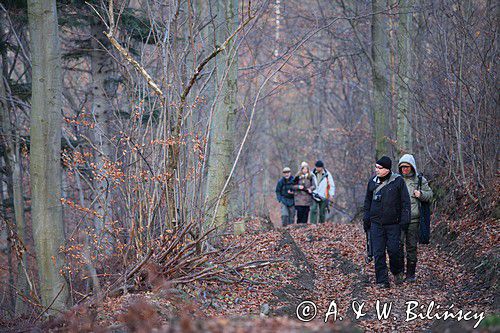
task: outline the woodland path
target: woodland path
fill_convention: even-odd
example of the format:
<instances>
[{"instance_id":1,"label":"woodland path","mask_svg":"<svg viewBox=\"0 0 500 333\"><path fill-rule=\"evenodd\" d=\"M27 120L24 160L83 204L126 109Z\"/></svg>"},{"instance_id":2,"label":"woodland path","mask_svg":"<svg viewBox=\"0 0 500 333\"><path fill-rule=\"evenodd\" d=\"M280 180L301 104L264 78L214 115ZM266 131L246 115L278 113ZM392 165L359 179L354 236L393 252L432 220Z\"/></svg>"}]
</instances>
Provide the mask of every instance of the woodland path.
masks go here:
<instances>
[{"instance_id":1,"label":"woodland path","mask_svg":"<svg viewBox=\"0 0 500 333\"><path fill-rule=\"evenodd\" d=\"M405 322L407 306L406 302L415 301L426 308L414 312L425 314L430 303L434 301L436 305L431 313L442 313L452 305L450 312L456 313L458 310L478 312L485 311L485 315L491 314L490 305L493 301L493 295L479 289L483 286L473 284L478 278L467 272L464 267L446 252L433 245L419 247L418 281L413 284L405 283L397 287L391 275L391 288L387 290L377 289L374 285L375 274L373 264L366 264L364 260L365 250L364 235L359 225L330 223L322 225L294 226L282 232L285 239L290 237L298 248L293 252L303 253L306 260L302 267L306 267L307 276L312 276L312 289L301 295L303 300L309 299L315 302L318 310L318 320L324 320L331 301L335 301L339 314L363 330L408 332L419 331L442 331L444 327L454 327L462 331L468 330L475 324L476 320L458 322L451 319L445 322L440 322L433 319L418 319ZM388 320L377 320L376 300L384 304L392 303L392 311ZM356 320L351 307L353 301L365 304L363 309L366 315ZM299 273L296 278L298 284L301 285L302 277ZM441 308L435 311L438 304ZM301 302L295 301L295 306ZM333 315L328 320L333 321Z\"/></svg>"},{"instance_id":2,"label":"woodland path","mask_svg":"<svg viewBox=\"0 0 500 333\"><path fill-rule=\"evenodd\" d=\"M281 228L261 220L264 226L258 236L261 242L258 253L273 252L276 258L285 258L289 266L293 266L294 270L289 270L290 276L283 279L283 283L269 284L269 291L274 295L270 299L270 316L285 316L297 320L296 308L303 300L313 301L317 308L317 315L313 322L344 330L353 326L364 331L403 332L429 331L442 332L445 327L462 331L471 331L477 320L472 318L469 322L450 319L444 322L434 318L405 321L407 306L406 302L415 301L426 308L414 312L425 314L430 303L434 300L435 306L431 314L437 313L441 314L446 310L455 313L460 309L477 313L484 311L486 316L491 315L494 295L476 282L478 278L466 270L464 266L448 253L434 244L419 247L418 281L413 284L405 283L397 287L391 275L391 288L387 290L377 289L374 285L375 274L373 263L366 264L364 260L365 250L365 238L360 224L346 224L331 222L319 225L297 225ZM391 316L386 320L378 320L376 308L377 299L382 305L392 303ZM333 315L329 317L328 325L324 323L325 316L332 301L337 305L338 313L337 321L333 322ZM364 304L363 311L366 315L357 319L351 307L353 300ZM271 235L269 246L266 251L265 239ZM265 269L260 275L265 279Z\"/></svg>"},{"instance_id":3,"label":"woodland path","mask_svg":"<svg viewBox=\"0 0 500 333\"><path fill-rule=\"evenodd\" d=\"M365 251L364 234L360 225L330 222L319 225L294 225L283 228L275 227L271 222L257 218L246 221L247 231L240 236L228 235L223 241L245 250L237 258L238 262L270 262L266 265L242 271L240 282L231 284L218 281L206 281L194 283L184 289L185 299L190 299L188 310L174 301L168 304L165 295L154 293L139 295L130 295L118 302L111 303L102 313L115 313L114 317L105 318L108 325L119 322L117 315L140 298L153 306L166 327L184 327L183 331L225 331L230 332L241 329L245 332L443 332L448 328L453 332L471 332L477 320L473 319L467 322L450 319L445 322L432 319L406 321L406 301L416 301L425 306L424 313L431 301L435 302L434 314L439 304L439 314L453 305L452 312L462 311L484 312L486 317L494 313L494 294L488 287L477 282L479 278L471 273L447 251L440 249L438 245L420 246L417 283L396 286L391 275L391 289L377 289L374 285L374 263L366 264L364 259ZM317 308L317 316L308 323L297 320L296 307L305 300L314 302ZM392 310L387 320L377 320L376 300L384 304L392 303ZM336 302L338 313L336 322L331 315L327 323L323 322L331 301ZM351 307L353 301L364 303L363 311L366 315L357 319ZM168 315L172 308L182 309L181 315ZM197 318L193 322L191 313Z\"/></svg>"}]
</instances>

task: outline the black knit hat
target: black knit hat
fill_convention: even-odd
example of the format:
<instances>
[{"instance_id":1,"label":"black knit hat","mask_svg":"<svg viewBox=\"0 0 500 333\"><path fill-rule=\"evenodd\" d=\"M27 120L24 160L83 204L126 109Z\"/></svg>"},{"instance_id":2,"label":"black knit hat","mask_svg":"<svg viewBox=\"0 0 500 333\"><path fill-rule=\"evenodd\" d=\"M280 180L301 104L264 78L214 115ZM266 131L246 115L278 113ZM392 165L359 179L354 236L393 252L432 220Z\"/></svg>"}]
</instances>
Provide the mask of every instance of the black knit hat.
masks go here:
<instances>
[{"instance_id":1,"label":"black knit hat","mask_svg":"<svg viewBox=\"0 0 500 333\"><path fill-rule=\"evenodd\" d=\"M384 156L382 157L375 163L385 168L390 170L392 166L392 162L390 158L386 156Z\"/></svg>"},{"instance_id":2,"label":"black knit hat","mask_svg":"<svg viewBox=\"0 0 500 333\"><path fill-rule=\"evenodd\" d=\"M315 166L315 167L319 167L323 168L324 166L324 165L323 161L320 160L316 161Z\"/></svg>"}]
</instances>

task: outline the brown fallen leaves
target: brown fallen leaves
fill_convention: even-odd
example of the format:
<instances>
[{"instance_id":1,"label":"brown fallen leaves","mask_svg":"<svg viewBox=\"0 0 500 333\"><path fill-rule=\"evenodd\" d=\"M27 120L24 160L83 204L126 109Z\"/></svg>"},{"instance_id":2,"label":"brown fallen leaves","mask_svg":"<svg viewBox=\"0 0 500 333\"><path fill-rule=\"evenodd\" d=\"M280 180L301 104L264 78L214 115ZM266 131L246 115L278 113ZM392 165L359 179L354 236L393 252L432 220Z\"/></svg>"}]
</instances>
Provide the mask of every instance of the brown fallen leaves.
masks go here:
<instances>
[{"instance_id":1,"label":"brown fallen leaves","mask_svg":"<svg viewBox=\"0 0 500 333\"><path fill-rule=\"evenodd\" d=\"M285 233L278 230L265 230L258 219L247 222L247 233L237 236L229 235L224 237L223 244L232 244L233 250L245 249L229 263L231 267L240 267L231 275L239 277L239 281L218 279L195 281L174 288L168 283L168 290L155 280L162 281L150 266L151 285L159 286L156 291L133 295L129 294L116 298L108 298L92 313L82 312L80 318L92 318L83 321L78 330L83 331L92 327L95 331L122 328L136 332L335 332L356 331L356 327L363 331L376 332L414 332L432 330L439 331L433 320L420 320L406 321L406 302L413 301L426 305L433 301L447 309L452 303L455 309L470 310L492 314L493 291L479 289L475 275L448 253L438 249L435 245L419 246L419 260L416 283L396 286L392 277L392 289L381 290L374 287L374 273L373 262L367 265L364 260L365 248L365 237L360 225L329 223L304 227L292 226L287 229L293 240L305 257L306 263L297 261L297 250L292 250L292 244L283 241ZM318 314L313 321L306 323L297 321L294 310L300 301L308 299L316 303ZM388 320L377 320L375 307L377 300L382 303L392 303L392 311ZM305 269L304 265L312 268L314 280L310 290L300 284L300 279ZM332 317L325 323L325 315L332 301L336 302L338 313L345 320L333 322ZM353 301L363 302L366 315L356 319L351 307ZM291 311L287 312L288 316L275 317L273 313L288 307ZM262 308L270 307L270 314L262 315Z\"/></svg>"}]
</instances>

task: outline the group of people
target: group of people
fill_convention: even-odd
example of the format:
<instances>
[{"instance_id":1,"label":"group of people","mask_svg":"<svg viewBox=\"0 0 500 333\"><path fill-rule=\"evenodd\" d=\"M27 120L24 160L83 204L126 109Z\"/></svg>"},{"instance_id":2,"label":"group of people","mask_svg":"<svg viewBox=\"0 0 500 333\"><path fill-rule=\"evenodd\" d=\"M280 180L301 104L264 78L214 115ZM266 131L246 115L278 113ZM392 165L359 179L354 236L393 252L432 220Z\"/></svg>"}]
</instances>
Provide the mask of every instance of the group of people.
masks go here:
<instances>
[{"instance_id":1,"label":"group of people","mask_svg":"<svg viewBox=\"0 0 500 333\"><path fill-rule=\"evenodd\" d=\"M315 168L311 171L308 163L303 161L297 174L293 176L289 167L283 167L283 176L278 182L276 186L276 196L281 205L281 210L282 226L286 226L294 223L297 214L297 224L307 224L310 212L311 218L311 223L315 224L324 222L329 203L335 192L335 186L332 175L325 167L323 161L319 160L315 163Z\"/></svg>"},{"instance_id":2,"label":"group of people","mask_svg":"<svg viewBox=\"0 0 500 333\"><path fill-rule=\"evenodd\" d=\"M367 188L364 205L363 229L369 234L374 260L376 276L376 286L383 288L390 288L386 256L387 251L389 258L389 269L395 277L395 283L416 282L417 248L420 232L421 204L432 200L433 193L426 179L418 173L414 156L406 153L400 159L398 165L398 173L392 173L392 160L385 155L375 163L376 176L370 178ZM323 223L328 205L335 192L335 186L332 175L325 167L323 162L319 160L315 164L314 170L310 171L309 166L306 162L302 162L299 172L293 177L289 167L283 168L283 176L278 182L276 188L277 200L281 203L282 225L286 226L294 223L295 210L297 214L297 223L307 223L311 212L311 223Z\"/></svg>"},{"instance_id":3,"label":"group of people","mask_svg":"<svg viewBox=\"0 0 500 333\"><path fill-rule=\"evenodd\" d=\"M390 270L395 277L395 283L400 284L405 281L410 282L416 282L417 248L419 234L421 211L421 202L428 202L432 199L433 193L426 179L419 175L417 169L414 157L408 153L400 158L398 165L399 174L391 172L392 162L389 157L384 156L377 161L375 166L376 176L370 179L367 188L364 204L364 213L363 224L364 230L370 234L374 260L377 286L383 288L390 288L386 257L386 252L388 253Z\"/></svg>"}]
</instances>

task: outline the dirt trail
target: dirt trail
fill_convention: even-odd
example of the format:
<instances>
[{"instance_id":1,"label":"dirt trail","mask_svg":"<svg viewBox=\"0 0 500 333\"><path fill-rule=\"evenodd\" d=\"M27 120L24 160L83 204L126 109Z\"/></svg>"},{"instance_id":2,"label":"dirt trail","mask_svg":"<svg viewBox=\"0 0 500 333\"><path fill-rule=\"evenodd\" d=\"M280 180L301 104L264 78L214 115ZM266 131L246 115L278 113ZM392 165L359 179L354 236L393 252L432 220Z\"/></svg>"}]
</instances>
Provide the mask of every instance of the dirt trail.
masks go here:
<instances>
[{"instance_id":1,"label":"dirt trail","mask_svg":"<svg viewBox=\"0 0 500 333\"><path fill-rule=\"evenodd\" d=\"M453 320L441 322L434 318L406 321L406 303L413 301L424 307L420 312L424 314L431 301L440 306L440 311L433 310L430 314L441 313L453 304L453 314L460 310L490 315L495 312L493 288L485 290L484 284L478 283L477 278L452 256L434 245L419 247L419 260L416 283L395 286L391 275L392 288L387 290L377 289L374 285L374 263L366 264L364 260L365 248L365 236L359 224L345 224L329 222L321 225L293 225L286 228L275 228L270 221L254 219L247 222L247 231L240 236L228 235L223 241L243 250L236 258L234 264L257 261L269 261L270 265L241 271L239 283L224 283L220 281L201 281L184 286L182 291L195 319L185 314L184 305L170 301L160 294L150 293L136 296L149 304L160 317L166 331L177 325L195 325L192 331L230 332L242 328L243 332L443 332L448 329L452 332L470 332L476 320L466 322ZM119 313L125 313L133 298L124 298L110 301L99 313L113 314L107 318L97 318L108 325L115 325L120 322ZM297 317L297 306L304 301L315 302L316 314L310 322L300 322ZM386 320L378 320L376 307L377 301L381 304L392 304L390 315ZM364 304L362 311L364 315L358 318L352 308L353 301L356 305ZM330 315L325 323L326 312L336 304L337 316ZM177 321L176 311L180 311L181 321Z\"/></svg>"},{"instance_id":2,"label":"dirt trail","mask_svg":"<svg viewBox=\"0 0 500 333\"><path fill-rule=\"evenodd\" d=\"M291 260L297 270L297 274L293 278L293 284L286 284L281 288L273 292L279 302L284 302L287 304L272 311L273 316L280 316L285 315L293 318L296 314L296 306L303 300L307 299L309 295L315 292L315 274L311 265L310 265L301 249L299 248L287 229L281 229L282 238L278 246L278 250L287 245L290 247L292 255ZM273 302L272 305L276 304L278 302Z\"/></svg>"},{"instance_id":3,"label":"dirt trail","mask_svg":"<svg viewBox=\"0 0 500 333\"><path fill-rule=\"evenodd\" d=\"M298 248L297 252L303 253L313 272L315 288L303 299L314 299L317 306L319 319L323 320L332 300L336 303L340 315L344 314L355 325L364 330L375 331L395 331L400 332L431 331L440 332L445 327L452 327L461 331L467 331L476 323L479 318L461 322L451 319L443 323L436 320L435 313L442 314L446 310L455 313L460 310L478 313L484 311L486 316L494 312L491 306L494 296L486 290L477 290L478 286L474 284L475 277L453 258L435 246L419 246L418 282L411 284L406 283L397 287L393 282L390 290L380 290L374 287L374 272L373 263L368 264L364 263L364 235L358 225L348 224L327 223L322 225L309 225L304 228L290 227L289 233ZM425 315L432 301L436 305L430 313L432 318L418 319L407 321L407 307L417 304L411 302L418 302L419 306L408 314L412 313ZM392 310L387 320L377 320L376 301L382 304L392 304ZM353 301L365 304L363 310L367 315L357 319L351 307Z\"/></svg>"}]
</instances>

